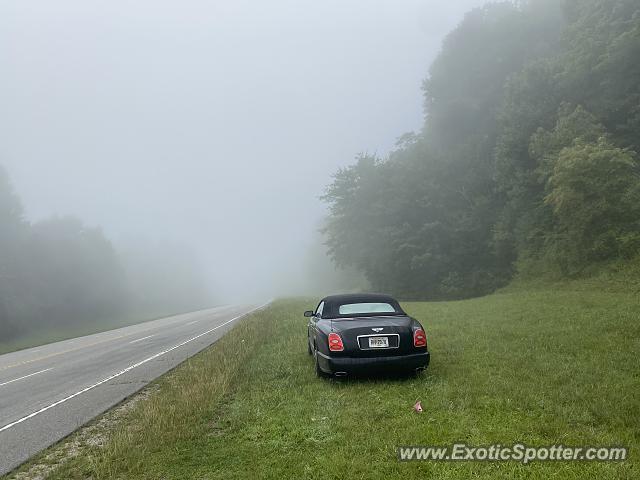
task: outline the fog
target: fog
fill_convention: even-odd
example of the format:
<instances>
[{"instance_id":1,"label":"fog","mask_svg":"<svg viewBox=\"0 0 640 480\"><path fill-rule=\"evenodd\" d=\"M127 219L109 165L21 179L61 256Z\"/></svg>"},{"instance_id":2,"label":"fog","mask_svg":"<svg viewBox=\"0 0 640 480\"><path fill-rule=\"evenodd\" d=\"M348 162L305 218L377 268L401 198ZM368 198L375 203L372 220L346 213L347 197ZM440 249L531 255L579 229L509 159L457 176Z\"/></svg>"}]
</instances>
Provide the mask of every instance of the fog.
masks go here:
<instances>
[{"instance_id":1,"label":"fog","mask_svg":"<svg viewBox=\"0 0 640 480\"><path fill-rule=\"evenodd\" d=\"M101 228L116 247L130 253L166 245L185 250L202 271L212 298L220 303L301 292L316 272L308 258L317 248L325 208L319 198L337 168L352 163L357 152L366 151L383 155L393 147L399 133L419 129L423 121L421 84L445 34L460 22L465 11L485 1L283 1L114 1L60 0L55 2L11 0L0 3L0 164L5 166L31 220L70 214Z\"/></svg>"}]
</instances>

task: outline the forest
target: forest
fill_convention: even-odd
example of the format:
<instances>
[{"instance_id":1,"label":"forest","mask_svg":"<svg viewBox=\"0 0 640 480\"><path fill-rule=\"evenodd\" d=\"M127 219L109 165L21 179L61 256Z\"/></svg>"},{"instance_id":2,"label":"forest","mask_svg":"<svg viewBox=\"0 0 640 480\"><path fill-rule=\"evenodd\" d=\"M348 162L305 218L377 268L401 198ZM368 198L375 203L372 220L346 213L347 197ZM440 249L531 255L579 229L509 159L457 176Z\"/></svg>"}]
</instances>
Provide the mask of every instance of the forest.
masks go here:
<instances>
[{"instance_id":1,"label":"forest","mask_svg":"<svg viewBox=\"0 0 640 480\"><path fill-rule=\"evenodd\" d=\"M506 284L516 276L546 276L559 279L583 276L601 266L634 258L640 250L640 172L637 153L640 149L640 3L636 0L535 0L491 3L467 13L462 22L447 36L424 82L424 124L420 131L400 136L395 149L386 157L361 153L354 164L337 172L323 197L330 210L324 232L329 253L336 265L352 267L364 274L374 289L412 298L463 298L486 294Z\"/></svg>"},{"instance_id":2,"label":"forest","mask_svg":"<svg viewBox=\"0 0 640 480\"><path fill-rule=\"evenodd\" d=\"M27 219L19 196L15 193L6 170L0 167L0 343L37 336L40 340L76 335L170 314L210 306L203 279L197 264L187 253L164 247L157 248L117 247L106 237L100 228L88 226L79 219L69 216L48 218L34 222Z\"/></svg>"}]
</instances>

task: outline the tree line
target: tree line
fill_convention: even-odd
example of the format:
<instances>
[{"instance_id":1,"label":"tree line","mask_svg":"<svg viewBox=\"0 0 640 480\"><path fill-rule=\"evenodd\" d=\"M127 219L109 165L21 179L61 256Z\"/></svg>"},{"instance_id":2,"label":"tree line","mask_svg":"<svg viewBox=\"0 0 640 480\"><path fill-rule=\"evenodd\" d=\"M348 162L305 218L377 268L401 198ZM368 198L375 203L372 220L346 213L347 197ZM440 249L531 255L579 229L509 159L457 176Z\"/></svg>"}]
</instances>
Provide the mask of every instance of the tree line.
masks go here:
<instances>
[{"instance_id":1,"label":"tree line","mask_svg":"<svg viewBox=\"0 0 640 480\"><path fill-rule=\"evenodd\" d=\"M178 253L159 250L151 254L138 248L135 252L117 250L99 228L90 227L74 217L56 217L32 223L25 218L21 201L13 189L6 171L0 166L0 344L36 333L41 337L76 332L86 332L104 326L112 326L129 321L204 307L207 301L203 280L195 263L186 261Z\"/></svg>"},{"instance_id":2,"label":"tree line","mask_svg":"<svg viewBox=\"0 0 640 480\"><path fill-rule=\"evenodd\" d=\"M579 276L592 266L637 255L640 249L640 171L637 152L640 146L640 4L637 0L535 0L489 4L467 13L460 25L447 36L423 86L425 119L421 131L400 136L395 150L383 158L368 154L358 155L356 163L337 172L323 197L330 209L324 233L330 256L338 265L354 267L365 274L374 289L414 298L457 298L485 294L507 283L515 274Z\"/></svg>"}]
</instances>

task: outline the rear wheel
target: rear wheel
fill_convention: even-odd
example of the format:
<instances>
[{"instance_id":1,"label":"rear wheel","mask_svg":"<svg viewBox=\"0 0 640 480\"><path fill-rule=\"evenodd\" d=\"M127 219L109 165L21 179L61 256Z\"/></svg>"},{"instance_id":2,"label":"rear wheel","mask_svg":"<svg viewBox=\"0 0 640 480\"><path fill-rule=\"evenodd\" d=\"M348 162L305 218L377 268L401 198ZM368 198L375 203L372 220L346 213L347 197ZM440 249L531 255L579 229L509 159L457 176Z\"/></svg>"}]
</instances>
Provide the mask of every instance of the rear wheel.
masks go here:
<instances>
[{"instance_id":1,"label":"rear wheel","mask_svg":"<svg viewBox=\"0 0 640 480\"><path fill-rule=\"evenodd\" d=\"M329 376L329 375L322 370L319 365L319 363L317 349L314 349L313 354L314 358L315 370L316 376L319 378L325 378Z\"/></svg>"}]
</instances>

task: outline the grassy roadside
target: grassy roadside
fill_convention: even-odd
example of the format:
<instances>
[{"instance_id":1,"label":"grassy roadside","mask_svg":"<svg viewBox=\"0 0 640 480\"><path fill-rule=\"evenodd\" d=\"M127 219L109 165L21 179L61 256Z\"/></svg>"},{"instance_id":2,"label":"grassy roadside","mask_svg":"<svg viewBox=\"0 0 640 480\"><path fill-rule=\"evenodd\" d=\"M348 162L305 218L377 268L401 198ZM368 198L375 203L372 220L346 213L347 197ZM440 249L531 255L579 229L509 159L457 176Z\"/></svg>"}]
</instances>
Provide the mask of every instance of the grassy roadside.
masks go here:
<instances>
[{"instance_id":1,"label":"grassy roadside","mask_svg":"<svg viewBox=\"0 0 640 480\"><path fill-rule=\"evenodd\" d=\"M598 291L537 290L508 292L472 300L453 302L409 303L404 306L426 326L434 362L426 373L416 378L325 381L316 379L304 345L305 321L301 313L310 302L281 301L243 322L229 335L155 383L153 391L124 414L98 446L90 442L48 477L53 479L156 478L168 479L325 478L545 478L640 478L638 462L640 403L640 306L636 294ZM624 445L630 447L630 459L622 463L489 463L471 462L449 463L420 462L398 463L394 447L408 444L443 445L461 441L474 445L523 443L535 445ZM410 407L420 398L426 411L416 415Z\"/></svg>"}]
</instances>

